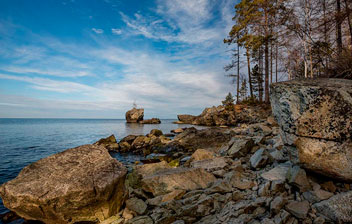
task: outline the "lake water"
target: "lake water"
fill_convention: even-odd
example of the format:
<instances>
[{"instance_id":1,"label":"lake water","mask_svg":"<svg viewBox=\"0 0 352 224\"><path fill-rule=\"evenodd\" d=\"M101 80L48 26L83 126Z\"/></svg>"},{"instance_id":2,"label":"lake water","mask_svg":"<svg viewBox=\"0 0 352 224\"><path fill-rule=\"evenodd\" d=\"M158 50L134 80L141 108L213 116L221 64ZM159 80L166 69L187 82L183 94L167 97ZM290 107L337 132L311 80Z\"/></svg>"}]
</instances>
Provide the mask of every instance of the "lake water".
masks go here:
<instances>
[{"instance_id":1,"label":"lake water","mask_svg":"<svg viewBox=\"0 0 352 224\"><path fill-rule=\"evenodd\" d=\"M90 144L110 135L113 133L118 140L130 134L140 135L149 133L153 129L159 129L166 133L170 133L170 130L178 128L188 127L193 125L175 124L171 123L176 120L161 120L161 124L146 125L134 124L127 124L123 119L0 119L0 184L8 181L16 177L21 170L27 165L40 159L64 150L70 148L85 144ZM0 214L7 211L0 199Z\"/></svg>"}]
</instances>

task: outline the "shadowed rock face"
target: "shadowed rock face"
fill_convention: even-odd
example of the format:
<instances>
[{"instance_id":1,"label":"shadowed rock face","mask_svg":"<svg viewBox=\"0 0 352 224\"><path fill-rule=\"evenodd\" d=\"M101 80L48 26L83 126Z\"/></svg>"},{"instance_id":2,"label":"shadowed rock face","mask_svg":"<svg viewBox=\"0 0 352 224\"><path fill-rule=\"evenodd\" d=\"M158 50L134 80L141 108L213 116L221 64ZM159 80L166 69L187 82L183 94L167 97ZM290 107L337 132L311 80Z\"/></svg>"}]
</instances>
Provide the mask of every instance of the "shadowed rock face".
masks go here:
<instances>
[{"instance_id":1,"label":"shadowed rock face","mask_svg":"<svg viewBox=\"0 0 352 224\"><path fill-rule=\"evenodd\" d=\"M46 223L74 223L78 221L96 221L105 219L117 213L122 205L126 194L125 189L124 182L127 171L123 165L111 157L106 149L100 146L90 145L83 145L51 156L40 160L24 168L16 178L4 184L0 188L0 195L6 207L15 212L20 216L29 220L39 220Z\"/></svg>"},{"instance_id":2,"label":"shadowed rock face","mask_svg":"<svg viewBox=\"0 0 352 224\"><path fill-rule=\"evenodd\" d=\"M144 116L144 109L138 109L134 108L126 112L125 116L126 118L127 123L137 123L143 120Z\"/></svg>"},{"instance_id":3,"label":"shadowed rock face","mask_svg":"<svg viewBox=\"0 0 352 224\"><path fill-rule=\"evenodd\" d=\"M296 144L298 151L299 160L305 167L325 175L342 179L352 181L352 86L352 80L328 79L319 79L317 80L297 80L286 82L276 83L271 86L271 103L273 113L280 126L282 138L284 143L289 145Z\"/></svg>"}]
</instances>

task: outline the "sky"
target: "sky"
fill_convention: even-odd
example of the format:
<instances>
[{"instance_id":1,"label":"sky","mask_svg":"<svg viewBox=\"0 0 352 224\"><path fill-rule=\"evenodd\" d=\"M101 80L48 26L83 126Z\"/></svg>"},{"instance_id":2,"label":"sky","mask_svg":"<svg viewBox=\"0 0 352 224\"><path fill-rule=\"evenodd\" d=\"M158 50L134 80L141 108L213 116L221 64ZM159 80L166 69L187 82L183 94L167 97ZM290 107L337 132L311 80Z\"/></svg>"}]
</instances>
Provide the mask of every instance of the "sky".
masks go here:
<instances>
[{"instance_id":1,"label":"sky","mask_svg":"<svg viewBox=\"0 0 352 224\"><path fill-rule=\"evenodd\" d=\"M221 104L228 92L234 92L233 84L225 74L223 67L230 61L229 48L223 41L232 27L235 1L229 0L46 0L0 0L0 117L5 118L124 118L125 113L134 103L145 109L145 117L176 118L176 114L200 114L205 107Z\"/></svg>"}]
</instances>

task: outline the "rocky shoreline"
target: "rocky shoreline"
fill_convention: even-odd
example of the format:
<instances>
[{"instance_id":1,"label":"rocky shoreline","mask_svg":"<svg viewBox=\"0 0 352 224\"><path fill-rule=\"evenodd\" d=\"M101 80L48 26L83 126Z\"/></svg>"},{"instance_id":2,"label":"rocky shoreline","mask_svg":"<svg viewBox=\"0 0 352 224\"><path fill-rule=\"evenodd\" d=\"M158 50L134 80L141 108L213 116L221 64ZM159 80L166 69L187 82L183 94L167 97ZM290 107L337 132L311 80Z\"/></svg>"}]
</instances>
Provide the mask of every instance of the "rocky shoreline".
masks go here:
<instances>
[{"instance_id":1,"label":"rocky shoreline","mask_svg":"<svg viewBox=\"0 0 352 224\"><path fill-rule=\"evenodd\" d=\"M40 160L24 168L17 178L0 186L0 194L5 206L27 220L39 220L46 223L102 223L107 224L130 223L144 224L161 223L165 224L200 223L249 223L253 224L304 223L352 223L352 193L351 186L352 148L351 144L352 122L352 80L329 80L329 86L325 80L315 80L313 84L307 81L292 81L273 84L271 88L271 100L272 112L264 107L252 106L237 106L233 109L229 110L220 106L208 109L199 116L179 116L179 121L214 126L233 126L227 128L215 127L199 130L193 128L177 129L171 136L155 129L145 136L129 135L117 142L115 136L110 136L91 145L86 145L71 149ZM107 151L145 155L146 159L127 168L110 156Z\"/></svg>"}]
</instances>

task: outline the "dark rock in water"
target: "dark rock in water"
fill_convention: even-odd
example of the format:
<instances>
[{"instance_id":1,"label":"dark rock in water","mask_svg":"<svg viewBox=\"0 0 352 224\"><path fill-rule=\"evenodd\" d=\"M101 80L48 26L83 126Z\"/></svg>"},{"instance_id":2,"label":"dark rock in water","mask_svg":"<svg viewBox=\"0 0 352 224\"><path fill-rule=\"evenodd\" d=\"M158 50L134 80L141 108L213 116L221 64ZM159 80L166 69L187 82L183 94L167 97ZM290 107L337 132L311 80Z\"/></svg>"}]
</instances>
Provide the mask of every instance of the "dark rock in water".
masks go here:
<instances>
[{"instance_id":1,"label":"dark rock in water","mask_svg":"<svg viewBox=\"0 0 352 224\"><path fill-rule=\"evenodd\" d=\"M15 212L10 211L3 214L0 214L0 220L1 222L6 224L7 223L13 222L13 221L21 219L22 218L18 216Z\"/></svg>"},{"instance_id":2,"label":"dark rock in water","mask_svg":"<svg viewBox=\"0 0 352 224\"><path fill-rule=\"evenodd\" d=\"M150 119L139 121L140 124L160 124L161 122L159 118L153 118L151 119Z\"/></svg>"},{"instance_id":3,"label":"dark rock in water","mask_svg":"<svg viewBox=\"0 0 352 224\"><path fill-rule=\"evenodd\" d=\"M137 123L143 120L144 114L144 109L138 109L134 108L126 112L125 116L126 118L126 122L129 123Z\"/></svg>"},{"instance_id":4,"label":"dark rock in water","mask_svg":"<svg viewBox=\"0 0 352 224\"><path fill-rule=\"evenodd\" d=\"M163 133L161 130L156 129L152 129L150 132L150 134L158 137L164 134Z\"/></svg>"},{"instance_id":5,"label":"dark rock in water","mask_svg":"<svg viewBox=\"0 0 352 224\"><path fill-rule=\"evenodd\" d=\"M296 144L300 163L306 168L324 175L349 181L352 181L352 95L352 80L340 79L317 79L313 80L296 80L272 84L270 94L272 109L274 115L281 129L282 140L286 144Z\"/></svg>"},{"instance_id":6,"label":"dark rock in water","mask_svg":"<svg viewBox=\"0 0 352 224\"><path fill-rule=\"evenodd\" d=\"M119 143L124 142L128 142L126 143L132 144L134 140L139 136L136 135L129 135L127 136L122 139L121 139Z\"/></svg>"},{"instance_id":7,"label":"dark rock in water","mask_svg":"<svg viewBox=\"0 0 352 224\"><path fill-rule=\"evenodd\" d=\"M175 134L167 133L169 134L164 134L165 137L175 137Z\"/></svg>"},{"instance_id":8,"label":"dark rock in water","mask_svg":"<svg viewBox=\"0 0 352 224\"><path fill-rule=\"evenodd\" d=\"M183 132L185 130L181 128L176 128L178 129L171 130L172 133L179 134Z\"/></svg>"},{"instance_id":9,"label":"dark rock in water","mask_svg":"<svg viewBox=\"0 0 352 224\"><path fill-rule=\"evenodd\" d=\"M124 182L127 171L125 167L119 162L111 157L108 152L104 147L93 145L84 145L79 147L70 149L60 153L47 157L29 165L22 170L16 178L4 184L0 188L0 195L5 206L23 218L30 220L39 220L49 224L54 223L71 223L87 221L94 221L103 220L117 213L124 202L126 192Z\"/></svg>"},{"instance_id":10,"label":"dark rock in water","mask_svg":"<svg viewBox=\"0 0 352 224\"><path fill-rule=\"evenodd\" d=\"M106 148L110 151L118 151L119 147L119 146L114 135L112 135L106 138L103 138L98 141L95 143L93 144L96 145L102 146Z\"/></svg>"}]
</instances>

